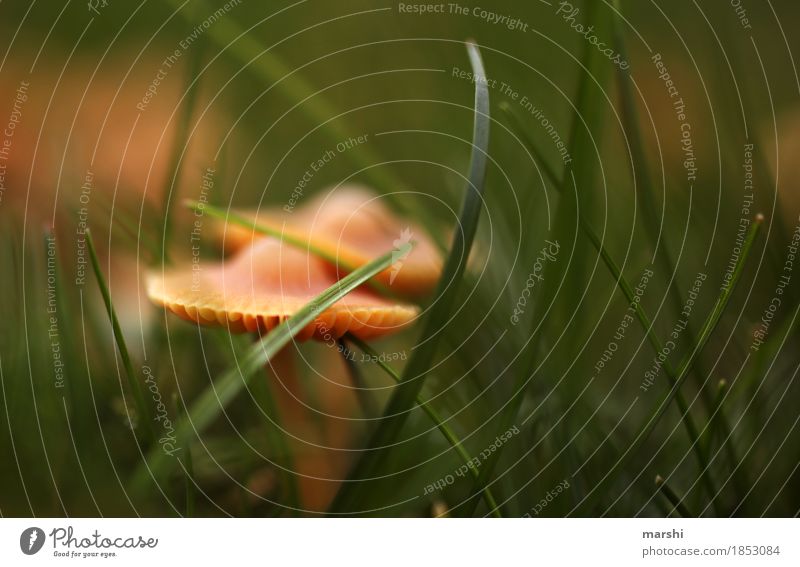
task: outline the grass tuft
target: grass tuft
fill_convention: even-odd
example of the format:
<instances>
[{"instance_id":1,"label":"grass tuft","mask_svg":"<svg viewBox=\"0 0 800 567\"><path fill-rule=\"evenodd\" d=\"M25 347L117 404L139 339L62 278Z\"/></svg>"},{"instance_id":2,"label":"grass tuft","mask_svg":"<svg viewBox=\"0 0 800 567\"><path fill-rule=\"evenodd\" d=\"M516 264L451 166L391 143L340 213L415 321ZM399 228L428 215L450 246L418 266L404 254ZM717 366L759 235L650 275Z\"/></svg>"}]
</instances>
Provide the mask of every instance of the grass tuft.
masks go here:
<instances>
[{"instance_id":1,"label":"grass tuft","mask_svg":"<svg viewBox=\"0 0 800 567\"><path fill-rule=\"evenodd\" d=\"M579 222L581 231L590 241L600 256L629 305L633 306L637 318L656 355L663 352L663 344L656 334L652 320L645 311L640 301L635 301L633 288L624 276L620 268L602 243L600 238L585 217L580 217ZM689 407L681 391L677 391L675 397L677 406L699 466L701 478L710 498L714 501L717 491L711 478L707 453L704 446L700 441L699 429L689 411ZM507 113L511 120L512 129L534 156L541 156L537 148L525 131L521 127L518 118L512 113ZM677 373L669 360L665 360L663 363L664 371L673 387L677 382ZM551 168L542 168L560 194L564 192L563 179L557 179Z\"/></svg>"}]
</instances>

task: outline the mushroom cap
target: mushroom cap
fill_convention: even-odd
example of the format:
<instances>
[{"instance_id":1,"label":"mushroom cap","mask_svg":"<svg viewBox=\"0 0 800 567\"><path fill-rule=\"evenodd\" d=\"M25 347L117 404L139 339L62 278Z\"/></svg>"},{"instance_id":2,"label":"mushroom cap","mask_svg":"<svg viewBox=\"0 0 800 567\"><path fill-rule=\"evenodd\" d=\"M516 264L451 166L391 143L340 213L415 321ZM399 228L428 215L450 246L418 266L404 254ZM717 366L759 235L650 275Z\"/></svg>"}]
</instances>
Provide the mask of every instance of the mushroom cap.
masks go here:
<instances>
[{"instance_id":1,"label":"mushroom cap","mask_svg":"<svg viewBox=\"0 0 800 567\"><path fill-rule=\"evenodd\" d=\"M324 261L300 249L286 245L275 239L264 237L227 260L211 266L196 262L190 267L168 272L152 272L147 279L147 292L151 300L186 320L200 324L225 327L234 332L269 332L337 281L335 271ZM362 287L351 292L319 315L297 335L298 341L313 338L328 341L350 332L363 340L389 334L398 330L413 320L418 313L418 308L385 299Z\"/></svg>"},{"instance_id":2,"label":"mushroom cap","mask_svg":"<svg viewBox=\"0 0 800 567\"><path fill-rule=\"evenodd\" d=\"M361 266L388 250L396 249L411 240L416 244L406 256L397 258L391 267L376 276L376 280L403 295L420 297L432 291L441 275L442 261L434 244L424 231L413 224L404 222L394 215L379 197L358 186L345 186L311 199L307 204L296 208L286 205L281 209L247 210L236 212L258 224L271 228L336 258L339 269L343 271ZM218 227L217 234L223 240L226 251L235 251L264 236L251 229L229 223Z\"/></svg>"}]
</instances>

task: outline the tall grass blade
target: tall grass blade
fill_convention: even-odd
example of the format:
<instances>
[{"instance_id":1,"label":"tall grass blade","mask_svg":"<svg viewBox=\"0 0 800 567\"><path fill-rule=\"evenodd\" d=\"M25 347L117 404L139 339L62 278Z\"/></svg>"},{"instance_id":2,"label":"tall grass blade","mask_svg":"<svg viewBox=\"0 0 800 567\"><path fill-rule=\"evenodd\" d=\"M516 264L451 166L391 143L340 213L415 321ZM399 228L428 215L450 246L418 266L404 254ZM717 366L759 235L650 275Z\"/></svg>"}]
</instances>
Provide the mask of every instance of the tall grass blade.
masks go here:
<instances>
[{"instance_id":1,"label":"tall grass blade","mask_svg":"<svg viewBox=\"0 0 800 567\"><path fill-rule=\"evenodd\" d=\"M604 109L602 104L598 104L592 88L594 83L602 89L607 81L609 73L607 60L598 54L597 50L587 43L582 54L582 65L577 88L575 111L573 115L568 145L570 153L574 156L584 156L572 170L577 192L562 191L558 201L554 224L555 240L567 247L573 239L575 217L585 222L585 210L591 210L591 199L596 170L589 158L597 153L593 137L600 137L604 122ZM580 296L579 282L584 282L585 252L576 245L572 262L548 262L545 267L543 277L545 281L558 283L543 287L543 293L539 301L540 306L553 306L548 322L548 326L557 326L570 318L563 313L563 309L572 309L573 305L571 301L556 303L556 293L563 286L565 297L575 298ZM498 434L505 432L513 423L524 399L524 391L534 366L538 343L544 332L533 338L543 309L535 305L534 314L531 318L528 336L532 337L517 365L513 394L500 418ZM502 446L493 453L481 469L479 480L473 488L473 496L489 482L504 450ZM587 6L588 17L597 29L608 26L608 17L599 18L596 2ZM477 502L474 497L463 506L462 514L472 515ZM540 163L555 177L554 171L547 166L547 161L539 159ZM528 198L532 203L536 196L532 190ZM568 339L562 348L570 348L569 342L575 339ZM570 274L570 265L574 271ZM570 338L578 333L571 333Z\"/></svg>"},{"instance_id":2,"label":"tall grass blade","mask_svg":"<svg viewBox=\"0 0 800 567\"><path fill-rule=\"evenodd\" d=\"M605 91L611 72L609 61L590 43L586 42L583 47L579 77L568 142L569 153L576 161L566 164L564 179L573 176L575 191L564 191L559 198L555 215L552 240L556 240L568 250L574 242L574 252L570 262L550 262L544 279L552 284L543 287L540 305L547 306L556 300L557 293L566 299L554 304L543 332L544 336L555 328L559 328L571 317L575 301L581 297L587 277L591 259L586 248L575 242L575 221L591 214L598 209L596 201L598 172L602 166L602 158L597 140L602 139L607 111L601 97ZM586 18L593 24L595 34L602 35L611 32L610 13L599 2L587 2L586 7ZM567 333L561 344L565 351L574 352L579 339L579 332ZM578 310L572 324L577 328L581 322L583 310ZM534 366L532 358L524 372ZM536 349L529 349L530 357L535 356ZM533 192L528 199L536 199Z\"/></svg>"},{"instance_id":3,"label":"tall grass blade","mask_svg":"<svg viewBox=\"0 0 800 567\"><path fill-rule=\"evenodd\" d=\"M629 72L620 70L617 74L623 127L627 137L628 147L631 154L631 173L638 199L642 204L641 208L645 229L656 257L669 281L668 290L675 312L679 312L683 309L684 301L680 291L675 266L664 235L659 229L666 224L658 213L658 206L655 200L655 190L644 149L646 145L643 138ZM695 375L695 382L707 411L711 411L712 401L704 382L706 374L699 366L700 360ZM614 33L618 50L627 61L627 47L622 26L622 18L615 18ZM692 343L696 338L692 321L687 319L686 335ZM620 0L614 0L615 8L621 12Z\"/></svg>"},{"instance_id":4,"label":"tall grass blade","mask_svg":"<svg viewBox=\"0 0 800 567\"><path fill-rule=\"evenodd\" d=\"M137 418L149 441L153 442L156 438L141 386L134 371L129 353L110 294L106 281L100 266L91 232L88 228L85 234L92 267L103 298L107 313L112 326L113 335L122 361L129 388L134 399L135 406L138 414Z\"/></svg>"},{"instance_id":5,"label":"tall grass blade","mask_svg":"<svg viewBox=\"0 0 800 567\"><path fill-rule=\"evenodd\" d=\"M685 499L678 496L660 475L657 475L655 479L655 483L660 492L672 506L674 511L681 517L686 518L697 517L691 513L684 501Z\"/></svg>"},{"instance_id":6,"label":"tall grass blade","mask_svg":"<svg viewBox=\"0 0 800 567\"><path fill-rule=\"evenodd\" d=\"M402 380L393 393L384 412L384 416L355 465L347 482L343 483L330 508L330 512L339 513L353 510L356 506L360 485L374 474L386 456L389 447L395 442L407 419L424 384L424 379L432 364L442 334L441 324L448 319L465 269L476 231L482 205L486 170L490 123L489 96L486 81L476 80L475 85L475 103L473 141L468 185L459 219L460 229L456 231L433 302L426 318L420 340L405 369ZM487 77L478 47L470 41L467 48L474 75L478 77Z\"/></svg>"}]
</instances>

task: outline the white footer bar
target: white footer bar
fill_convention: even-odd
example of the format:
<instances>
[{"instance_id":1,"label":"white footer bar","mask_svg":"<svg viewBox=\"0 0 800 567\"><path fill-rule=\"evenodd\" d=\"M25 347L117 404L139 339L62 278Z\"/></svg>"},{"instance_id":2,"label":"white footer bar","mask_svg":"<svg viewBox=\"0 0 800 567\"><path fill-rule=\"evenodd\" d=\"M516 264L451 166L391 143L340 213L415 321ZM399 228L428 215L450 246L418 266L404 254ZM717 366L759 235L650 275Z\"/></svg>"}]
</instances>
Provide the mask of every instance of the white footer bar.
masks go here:
<instances>
[{"instance_id":1,"label":"white footer bar","mask_svg":"<svg viewBox=\"0 0 800 567\"><path fill-rule=\"evenodd\" d=\"M452 565L615 565L708 565L765 566L800 565L800 519L721 519L717 520L663 519L338 519L0 519L0 565L97 564L119 566L166 565L168 561L196 561L201 565L235 561L283 565L367 566Z\"/></svg>"}]
</instances>

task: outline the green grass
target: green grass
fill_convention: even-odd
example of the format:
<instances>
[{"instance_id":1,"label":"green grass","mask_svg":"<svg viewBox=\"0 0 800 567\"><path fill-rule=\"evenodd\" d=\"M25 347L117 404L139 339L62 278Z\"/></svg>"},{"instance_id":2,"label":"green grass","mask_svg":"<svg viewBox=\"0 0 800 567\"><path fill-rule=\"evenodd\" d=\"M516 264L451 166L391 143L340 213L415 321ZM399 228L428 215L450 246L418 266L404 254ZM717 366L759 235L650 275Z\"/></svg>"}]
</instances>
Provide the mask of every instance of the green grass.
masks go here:
<instances>
[{"instance_id":1,"label":"green grass","mask_svg":"<svg viewBox=\"0 0 800 567\"><path fill-rule=\"evenodd\" d=\"M660 6L681 34L677 36L656 7L636 1L576 2L579 20L632 63L622 72L541 1L498 7L530 25L517 33L473 17L400 15L395 5L317 3L239 4L208 26L165 77L153 103L138 119L129 102L141 98L163 59L222 3L167 0L132 15L137 6L116 2L85 31L86 11L67 9L55 28L53 6L34 4L18 38L49 37L31 80L31 93L13 141L0 207L0 440L0 510L4 516L223 516L280 517L310 515L505 517L528 515L554 486L570 483L538 516L795 516L800 506L797 400L798 272L782 293L776 292L796 222L791 155L770 127L790 136L798 86L771 10L749 6L754 30L743 34L727 5L702 5L708 23L691 2ZM146 270L191 262L190 235L200 204L192 173L215 161L214 185L203 208L206 232L214 221L280 238L279 227L256 226L235 211L284 205L309 164L350 135L369 133L370 142L334 156L305 187L300 206L341 182L364 183L392 202L400 219L442 242L444 272L436 294L421 299L418 323L382 340L294 343L293 336L314 308L259 339L186 323L149 303L139 278ZM689 193L680 147L681 131L648 49L660 53L687 104L700 172ZM167 108L174 134L152 171L147 195L139 185L156 144L130 145L124 165L113 154L132 128L168 127L158 108ZM687 327L646 394L638 386L667 341L698 270L708 274ZM163 453L142 366L150 366L180 441L174 458ZM278 352L295 357L297 403L309 417L292 421L268 366ZM562 251L532 290L518 325L509 321L544 240L559 240ZM356 287L393 298L369 276L386 267L387 256L367 267L340 266L347 277L317 308ZM41 42L15 41L2 71L3 85L17 85L16 67L27 69ZM742 146L754 143L755 204L742 214ZM735 287L718 290L735 246L740 216L753 223L735 263ZM632 303L630 326L601 374L592 370ZM10 38L29 6L2 3L0 26ZM776 293L782 300L759 351L752 349L754 334ZM83 175L95 144L95 184L88 203L79 200ZM81 93L107 47L111 58L100 64L79 112L66 91ZM773 1L783 25L800 17L797 2ZM54 386L54 340L64 357L64 388ZM218 261L223 252L203 233L202 262ZM283 242L335 263L325 251L284 235ZM632 301L644 267L655 272L640 302ZM573 162L564 165L544 116L568 148ZM480 457L512 424L520 431L484 458ZM76 227L85 206L91 231L85 248ZM457 71L484 73L497 83L476 86ZM82 117L72 134L60 129L60 114ZM58 71L74 46L74 55L57 88ZM26 143L43 127L36 157ZM56 89L48 116L37 104ZM426 488L450 475L456 479L432 493ZM102 121L118 88L113 121ZM535 116L520 103L523 96L544 114ZM770 168L777 148L782 169ZM774 184L781 188L772 217ZM344 347L360 355L342 360ZM58 333L48 333L54 315Z\"/></svg>"},{"instance_id":2,"label":"green grass","mask_svg":"<svg viewBox=\"0 0 800 567\"><path fill-rule=\"evenodd\" d=\"M697 357L704 349L717 325L744 270L745 262L763 221L763 216L759 215L754 221L748 233L730 282L730 286L721 291L703 325L696 342L689 353L680 364L676 373L674 382L669 391L654 408L649 418L642 426L631 444L620 457L610 473L603 478L581 504L581 509L590 508L602 492L603 487L613 483L626 465L652 434L658 424L679 392L691 368Z\"/></svg>"},{"instance_id":3,"label":"green grass","mask_svg":"<svg viewBox=\"0 0 800 567\"><path fill-rule=\"evenodd\" d=\"M624 296L629 305L633 306L636 317L653 348L654 356L663 351L664 345L657 335L652 319L645 311L640 302L634 300L634 289L624 276L620 268L603 245L600 238L584 216L579 222L581 230L601 257L603 262ZM676 404L693 450L698 461L699 471L709 497L713 500L718 493L709 475L708 452L700 442L699 428L695 423L682 392L678 389L675 396ZM511 120L513 129L533 155L540 156L539 152L522 127L514 113L506 109L507 114ZM664 371L673 387L677 382L677 372L667 359L664 363ZM549 168L543 168L551 182L562 194L565 190L562 183ZM687 331L690 341L694 342L693 335ZM683 307L683 300L679 304Z\"/></svg>"},{"instance_id":4,"label":"green grass","mask_svg":"<svg viewBox=\"0 0 800 567\"><path fill-rule=\"evenodd\" d=\"M602 134L604 117L592 98L597 95L593 85L602 89L608 73L597 54L588 44L584 49L581 63L583 71L580 75L576 96L576 104L572 119L568 148L572 155L591 155L594 151L594 137ZM505 408L497 432L498 436L509 429L517 419L528 381L534 370L541 333L537 333L544 312L553 302L558 289L552 285L528 318L530 343L520 356L519 365L515 370L517 378L514 384L514 395ZM590 188L597 173L595 168L584 161L580 167L568 169L562 178L567 179L567 173L571 174L577 191L564 190L560 183L555 185L560 191L555 217L554 235L558 243L574 242L571 235L574 215L578 214L582 224L586 222L586 213L580 213L581 207L589 206L592 201ZM562 263L552 262L546 264L543 277L549 281L557 281L573 288L572 293L579 294L579 288L573 284L583 280L581 272L569 274L569 267ZM472 494L488 485L504 451L501 446L490 458L488 463L482 469L473 489ZM584 270L587 257L583 248L578 248L576 264L580 270ZM462 513L471 515L475 512L476 501L473 497L466 505ZM535 193L531 190L529 198L533 203ZM506 108L508 103L501 103L501 109ZM568 341L575 340L569 336ZM550 166L544 165L547 171Z\"/></svg>"},{"instance_id":5,"label":"green grass","mask_svg":"<svg viewBox=\"0 0 800 567\"><path fill-rule=\"evenodd\" d=\"M446 420L428 403L417 398L416 403L423 410L466 465L471 475L477 480L479 476L477 470L469 465L472 458L466 451L464 444L447 424ZM367 354L378 360L377 364L397 383L401 383L402 379L396 370L378 358L380 354L367 344L356 337L348 334L347 339ZM490 512L497 517L501 517L499 506L490 488L484 487L481 491L483 497Z\"/></svg>"}]
</instances>

